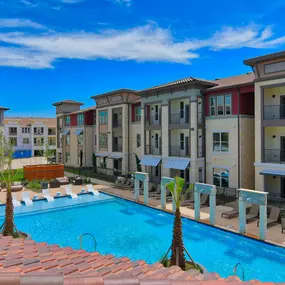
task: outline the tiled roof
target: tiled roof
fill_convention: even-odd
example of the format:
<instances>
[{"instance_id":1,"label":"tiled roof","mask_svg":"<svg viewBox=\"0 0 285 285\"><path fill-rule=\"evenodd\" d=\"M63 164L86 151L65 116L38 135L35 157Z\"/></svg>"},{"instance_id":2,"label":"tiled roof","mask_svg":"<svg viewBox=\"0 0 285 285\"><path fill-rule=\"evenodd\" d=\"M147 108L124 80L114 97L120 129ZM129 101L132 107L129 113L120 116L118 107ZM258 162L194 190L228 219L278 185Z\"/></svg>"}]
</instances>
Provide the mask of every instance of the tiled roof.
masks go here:
<instances>
[{"instance_id":1,"label":"tiled roof","mask_svg":"<svg viewBox=\"0 0 285 285\"><path fill-rule=\"evenodd\" d=\"M146 93L150 91L154 91L159 90L166 88L180 86L178 85L183 85L189 83L199 83L201 84L209 87L214 86L217 84L213 81L206 80L193 77L188 77L183 79L182 79L163 84L146 89L139 91L140 94Z\"/></svg>"},{"instance_id":2,"label":"tiled roof","mask_svg":"<svg viewBox=\"0 0 285 285\"><path fill-rule=\"evenodd\" d=\"M285 51L280 51L282 52L278 52L261 56L249 59L244 60L244 64L247 65L252 66L256 64L257 63L266 61L273 60L281 58L285 58Z\"/></svg>"},{"instance_id":3,"label":"tiled roof","mask_svg":"<svg viewBox=\"0 0 285 285\"><path fill-rule=\"evenodd\" d=\"M228 77L226 78L216 79L215 82L217 85L206 90L206 92L209 91L221 89L234 86L239 86L249 84L254 84L255 77L253 73L251 72L245 74L234 76Z\"/></svg>"},{"instance_id":4,"label":"tiled roof","mask_svg":"<svg viewBox=\"0 0 285 285\"><path fill-rule=\"evenodd\" d=\"M91 106L93 107L86 108L76 111L69 113L69 115L76 114L84 113L89 111L97 109L96 108L96 106Z\"/></svg>"},{"instance_id":5,"label":"tiled roof","mask_svg":"<svg viewBox=\"0 0 285 285\"><path fill-rule=\"evenodd\" d=\"M56 106L64 103L78 105L83 105L83 103L77 101L71 100L64 100L57 102L53 103L53 106Z\"/></svg>"},{"instance_id":6,"label":"tiled roof","mask_svg":"<svg viewBox=\"0 0 285 285\"><path fill-rule=\"evenodd\" d=\"M31 117L5 117L4 120L4 124L8 124L10 122L14 122L17 124L18 124L23 127L32 124L38 123L42 123L46 126L49 127L56 128L56 118L49 118Z\"/></svg>"}]
</instances>

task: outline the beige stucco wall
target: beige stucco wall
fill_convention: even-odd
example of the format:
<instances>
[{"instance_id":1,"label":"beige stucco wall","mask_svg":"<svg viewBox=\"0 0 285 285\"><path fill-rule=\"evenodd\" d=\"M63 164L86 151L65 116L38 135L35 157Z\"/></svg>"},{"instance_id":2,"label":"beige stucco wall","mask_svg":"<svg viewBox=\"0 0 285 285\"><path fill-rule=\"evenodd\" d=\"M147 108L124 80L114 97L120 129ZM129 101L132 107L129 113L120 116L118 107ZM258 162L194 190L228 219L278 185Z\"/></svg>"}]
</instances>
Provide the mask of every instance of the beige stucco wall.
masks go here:
<instances>
[{"instance_id":1,"label":"beige stucco wall","mask_svg":"<svg viewBox=\"0 0 285 285\"><path fill-rule=\"evenodd\" d=\"M257 67L260 79L261 78L268 78L274 76L280 76L284 75L285 78L285 71L276 72L272 73L269 73L265 74L264 71L264 66L268 64L274 63L283 62L285 61L284 57L283 59L277 59L265 62L264 62L257 64Z\"/></svg>"},{"instance_id":2,"label":"beige stucco wall","mask_svg":"<svg viewBox=\"0 0 285 285\"><path fill-rule=\"evenodd\" d=\"M185 105L189 105L190 107L190 102L189 98L185 99L182 99L170 101L171 109L171 114L180 114L180 103L183 102L184 102L184 111L185 109ZM189 111L190 113L190 110Z\"/></svg>"},{"instance_id":3,"label":"beige stucco wall","mask_svg":"<svg viewBox=\"0 0 285 285\"><path fill-rule=\"evenodd\" d=\"M274 106L280 105L280 96L284 96L285 94L285 86L277 86L275 87L265 88L264 91L264 105L276 105ZM272 96L275 95L275 97Z\"/></svg>"},{"instance_id":4,"label":"beige stucco wall","mask_svg":"<svg viewBox=\"0 0 285 285\"><path fill-rule=\"evenodd\" d=\"M259 172L263 170L268 169L268 166L270 166L270 169L276 169L276 168L280 170L280 167L285 168L285 166L279 165L270 164L262 163L261 165L261 151L262 153L261 144L261 138L262 140L261 133L262 124L261 119L261 88L270 85L280 84L281 85L285 84L285 77L280 79L268 80L260 82L256 82L255 85L255 162L256 166L255 173L255 189L260 191L264 191L265 188L264 183L264 179L263 175L260 175ZM268 98L272 90L265 90L266 93L267 91ZM274 95L276 94L271 94Z\"/></svg>"},{"instance_id":5,"label":"beige stucco wall","mask_svg":"<svg viewBox=\"0 0 285 285\"><path fill-rule=\"evenodd\" d=\"M238 138L237 119L235 116L234 118L220 119L212 119L206 120L206 182L212 185L213 181L213 168L221 168L229 170L229 187L238 187ZM229 132L229 152L213 152L213 132Z\"/></svg>"},{"instance_id":6,"label":"beige stucco wall","mask_svg":"<svg viewBox=\"0 0 285 285\"><path fill-rule=\"evenodd\" d=\"M273 149L280 150L281 146L281 141L280 137L283 136L285 136L285 126L283 127L265 127L264 134L264 143L265 149ZM275 136L275 138L272 137Z\"/></svg>"}]
</instances>

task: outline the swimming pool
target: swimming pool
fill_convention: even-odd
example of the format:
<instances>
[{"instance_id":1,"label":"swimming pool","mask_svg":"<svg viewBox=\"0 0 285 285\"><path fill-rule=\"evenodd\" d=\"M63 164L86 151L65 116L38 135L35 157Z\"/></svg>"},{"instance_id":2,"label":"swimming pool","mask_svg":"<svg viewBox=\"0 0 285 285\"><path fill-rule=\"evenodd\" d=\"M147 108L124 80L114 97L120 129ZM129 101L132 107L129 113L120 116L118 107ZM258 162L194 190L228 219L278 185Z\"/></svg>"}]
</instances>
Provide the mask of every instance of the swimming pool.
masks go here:
<instances>
[{"instance_id":1,"label":"swimming pool","mask_svg":"<svg viewBox=\"0 0 285 285\"><path fill-rule=\"evenodd\" d=\"M78 201L67 198L56 199L53 205L44 201L35 202L31 212L27 212L28 207L24 206L25 210L17 208L15 220L18 229L31 234L34 240L40 242L44 241L50 244L57 244L61 246L72 246L75 250L79 248L78 236L87 232L95 236L98 244L97 251L103 254L113 254L118 257L126 256L133 260L143 259L150 263L154 263L161 259L171 244L173 215L118 198L100 193L98 197L91 195L83 195L79 197ZM239 262L243 265L246 280L258 279L262 281L285 282L285 249L273 246L205 225L183 218L183 230L185 246L193 257L195 261L203 265L211 272L216 272L223 277L233 276L233 268ZM90 238L85 237L83 244L85 250L94 251L94 245ZM0 213L1 218L3 221L4 207L0 208Z\"/></svg>"}]
</instances>

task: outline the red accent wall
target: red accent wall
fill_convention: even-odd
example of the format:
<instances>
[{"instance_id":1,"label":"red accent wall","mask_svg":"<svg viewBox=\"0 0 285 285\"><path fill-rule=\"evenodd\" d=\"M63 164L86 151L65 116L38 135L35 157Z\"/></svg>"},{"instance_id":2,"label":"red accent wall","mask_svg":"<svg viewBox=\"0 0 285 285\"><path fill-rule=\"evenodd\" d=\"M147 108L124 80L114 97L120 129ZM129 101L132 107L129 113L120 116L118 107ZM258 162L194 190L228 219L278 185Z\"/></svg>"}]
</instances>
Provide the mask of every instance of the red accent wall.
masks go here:
<instances>
[{"instance_id":1,"label":"red accent wall","mask_svg":"<svg viewBox=\"0 0 285 285\"><path fill-rule=\"evenodd\" d=\"M91 111L85 112L84 115L84 124L87 125L93 125L93 117L94 119L93 114L94 111L92 109Z\"/></svg>"},{"instance_id":2,"label":"red accent wall","mask_svg":"<svg viewBox=\"0 0 285 285\"><path fill-rule=\"evenodd\" d=\"M74 114L70 116L70 125L73 126L77 126L77 114Z\"/></svg>"},{"instance_id":3,"label":"red accent wall","mask_svg":"<svg viewBox=\"0 0 285 285\"><path fill-rule=\"evenodd\" d=\"M240 95L240 114L254 115L254 86L252 85L247 85L249 86L245 86L239 87ZM230 93L232 94L232 115L237 115L238 113L238 92L237 88L230 88L226 89L218 90L213 91L205 92L205 116L210 116L210 97Z\"/></svg>"}]
</instances>

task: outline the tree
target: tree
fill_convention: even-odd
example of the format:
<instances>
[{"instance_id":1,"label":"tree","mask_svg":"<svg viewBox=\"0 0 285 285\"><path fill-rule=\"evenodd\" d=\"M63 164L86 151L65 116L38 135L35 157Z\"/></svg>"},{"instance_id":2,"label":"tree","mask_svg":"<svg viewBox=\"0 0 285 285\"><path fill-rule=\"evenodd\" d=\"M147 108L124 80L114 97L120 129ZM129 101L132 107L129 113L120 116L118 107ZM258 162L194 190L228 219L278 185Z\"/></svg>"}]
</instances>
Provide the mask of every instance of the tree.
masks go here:
<instances>
[{"instance_id":1,"label":"tree","mask_svg":"<svg viewBox=\"0 0 285 285\"><path fill-rule=\"evenodd\" d=\"M140 160L137 155L137 154L134 153L136 160L137 170L138 172L142 172L141 163L140 165Z\"/></svg>"},{"instance_id":2,"label":"tree","mask_svg":"<svg viewBox=\"0 0 285 285\"><path fill-rule=\"evenodd\" d=\"M181 196L185 181L184 179L179 177L175 177L175 182L173 181L167 184L167 189L171 192L176 208L174 220L173 233L171 249L172 250L171 259L171 266L175 265L179 266L182 270L185 270L186 264L186 262L184 252L184 248L182 230L182 223L180 210ZM177 263L176 265L177 261L178 259L178 265Z\"/></svg>"},{"instance_id":3,"label":"tree","mask_svg":"<svg viewBox=\"0 0 285 285\"><path fill-rule=\"evenodd\" d=\"M46 158L47 163L48 163L53 160L50 159L53 157L54 157L54 150L50 149L50 146L47 142L45 145L41 145L43 146L42 155L42 156Z\"/></svg>"},{"instance_id":4,"label":"tree","mask_svg":"<svg viewBox=\"0 0 285 285\"><path fill-rule=\"evenodd\" d=\"M93 172L96 173L97 173L97 160L95 155L93 152L92 158Z\"/></svg>"},{"instance_id":5,"label":"tree","mask_svg":"<svg viewBox=\"0 0 285 285\"><path fill-rule=\"evenodd\" d=\"M13 150L13 145L4 137L3 130L0 129L0 174L2 179L6 185L7 190L6 201L5 218L4 222L1 227L2 233L5 236L13 236L15 237L20 235L14 224L14 210L12 198L12 192L11 190L14 176L18 173L14 173L12 168Z\"/></svg>"},{"instance_id":6,"label":"tree","mask_svg":"<svg viewBox=\"0 0 285 285\"><path fill-rule=\"evenodd\" d=\"M83 152L84 151L80 150L80 168L84 167L83 166Z\"/></svg>"}]
</instances>

